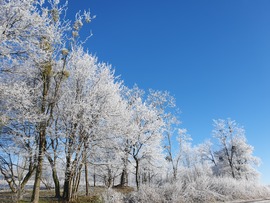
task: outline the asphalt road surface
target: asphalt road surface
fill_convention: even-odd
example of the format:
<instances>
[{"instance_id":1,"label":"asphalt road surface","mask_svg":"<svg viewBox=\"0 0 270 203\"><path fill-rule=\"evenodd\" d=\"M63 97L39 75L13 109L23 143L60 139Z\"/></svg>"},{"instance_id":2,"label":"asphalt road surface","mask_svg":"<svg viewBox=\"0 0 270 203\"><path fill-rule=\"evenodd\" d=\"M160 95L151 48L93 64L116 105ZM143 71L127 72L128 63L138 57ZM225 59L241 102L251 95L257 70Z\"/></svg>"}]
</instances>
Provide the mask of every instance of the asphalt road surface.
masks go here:
<instances>
[{"instance_id":1,"label":"asphalt road surface","mask_svg":"<svg viewBox=\"0 0 270 203\"><path fill-rule=\"evenodd\" d=\"M234 201L230 203L270 203L270 199L268 200L256 200L242 201Z\"/></svg>"}]
</instances>

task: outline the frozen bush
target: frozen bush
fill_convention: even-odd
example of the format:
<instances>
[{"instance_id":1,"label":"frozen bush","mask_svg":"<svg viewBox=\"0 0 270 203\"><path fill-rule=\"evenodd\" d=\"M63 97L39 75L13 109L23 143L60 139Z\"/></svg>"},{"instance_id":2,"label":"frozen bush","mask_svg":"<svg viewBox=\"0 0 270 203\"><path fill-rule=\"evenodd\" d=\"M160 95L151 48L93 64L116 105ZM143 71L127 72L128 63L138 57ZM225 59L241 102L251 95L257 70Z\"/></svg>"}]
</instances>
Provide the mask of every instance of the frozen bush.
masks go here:
<instances>
[{"instance_id":1,"label":"frozen bush","mask_svg":"<svg viewBox=\"0 0 270 203\"><path fill-rule=\"evenodd\" d=\"M162 189L154 186L142 185L139 191L135 194L135 198L133 197L132 199L134 200L132 201L133 203L135 199L136 201L134 202L140 202L157 203L164 202L162 201L163 195L161 190ZM134 197L134 194L133 195Z\"/></svg>"},{"instance_id":2,"label":"frozen bush","mask_svg":"<svg viewBox=\"0 0 270 203\"><path fill-rule=\"evenodd\" d=\"M104 203L123 203L124 201L124 197L121 193L117 192L114 190L110 188L106 190L102 195L102 199Z\"/></svg>"},{"instance_id":3,"label":"frozen bush","mask_svg":"<svg viewBox=\"0 0 270 203\"><path fill-rule=\"evenodd\" d=\"M186 176L182 179L178 179L177 181L165 183L159 187L142 185L140 190L129 195L125 197L125 202L130 203L142 202L159 203L192 203L201 202L199 203L217 202L217 201L221 202L233 200L249 200L254 199L265 198L270 196L270 189L252 181L242 180L237 180L230 177L212 177L204 175L195 177Z\"/></svg>"}]
</instances>

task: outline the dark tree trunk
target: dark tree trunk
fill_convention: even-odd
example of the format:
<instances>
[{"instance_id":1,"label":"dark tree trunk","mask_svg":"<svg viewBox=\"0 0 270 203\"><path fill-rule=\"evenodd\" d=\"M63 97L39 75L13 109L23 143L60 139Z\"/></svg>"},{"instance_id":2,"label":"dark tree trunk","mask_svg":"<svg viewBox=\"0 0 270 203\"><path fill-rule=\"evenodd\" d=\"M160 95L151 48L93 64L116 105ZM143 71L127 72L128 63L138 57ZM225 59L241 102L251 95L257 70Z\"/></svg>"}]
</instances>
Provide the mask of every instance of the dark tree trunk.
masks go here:
<instances>
[{"instance_id":1,"label":"dark tree trunk","mask_svg":"<svg viewBox=\"0 0 270 203\"><path fill-rule=\"evenodd\" d=\"M175 181L177 178L177 170L178 172L177 166L175 166L177 167L173 166L173 176Z\"/></svg>"},{"instance_id":2,"label":"dark tree trunk","mask_svg":"<svg viewBox=\"0 0 270 203\"><path fill-rule=\"evenodd\" d=\"M60 198L61 197L60 190L60 184L56 168L56 160L54 160L49 156L51 155L47 155L47 158L51 166L52 172L52 177L54 182L55 192L55 196L56 198Z\"/></svg>"},{"instance_id":3,"label":"dark tree trunk","mask_svg":"<svg viewBox=\"0 0 270 203\"><path fill-rule=\"evenodd\" d=\"M108 173L106 177L105 175L105 183L108 188L111 188L113 185L113 179L111 171L111 170L108 166L107 171Z\"/></svg>"},{"instance_id":4,"label":"dark tree trunk","mask_svg":"<svg viewBox=\"0 0 270 203\"><path fill-rule=\"evenodd\" d=\"M71 163L71 154L70 149L66 158L67 163L66 168L65 180L64 187L63 197L67 202L71 202L76 200L78 196L78 191L81 175L82 168L83 166L83 161L82 163L78 165L79 153L76 153L74 160ZM80 151L80 147L79 146L78 151Z\"/></svg>"},{"instance_id":5,"label":"dark tree trunk","mask_svg":"<svg viewBox=\"0 0 270 203\"><path fill-rule=\"evenodd\" d=\"M88 168L87 157L88 145L85 139L84 144L84 149L85 147L84 152L84 159L85 175L85 188L86 196L90 195L89 194L89 190L88 175Z\"/></svg>"},{"instance_id":6,"label":"dark tree trunk","mask_svg":"<svg viewBox=\"0 0 270 203\"><path fill-rule=\"evenodd\" d=\"M64 188L62 197L67 200L68 200L68 198L70 191L70 187L71 175L70 166L71 158L69 154L66 158L66 170L65 175Z\"/></svg>"},{"instance_id":7,"label":"dark tree trunk","mask_svg":"<svg viewBox=\"0 0 270 203\"><path fill-rule=\"evenodd\" d=\"M55 187L55 196L56 198L60 198L61 197L60 192L60 184L56 169L55 166L52 170L52 174Z\"/></svg>"},{"instance_id":8,"label":"dark tree trunk","mask_svg":"<svg viewBox=\"0 0 270 203\"><path fill-rule=\"evenodd\" d=\"M44 158L45 151L46 139L45 140L46 132L46 128L44 125L46 124L43 124L42 128L39 134L39 146L38 155L36 171L34 186L31 201L33 203L38 203L39 201L40 183L41 182L42 170Z\"/></svg>"},{"instance_id":9,"label":"dark tree trunk","mask_svg":"<svg viewBox=\"0 0 270 203\"><path fill-rule=\"evenodd\" d=\"M128 175L126 167L125 167L122 172L121 177L120 187L121 186L128 186Z\"/></svg>"},{"instance_id":10,"label":"dark tree trunk","mask_svg":"<svg viewBox=\"0 0 270 203\"><path fill-rule=\"evenodd\" d=\"M31 202L33 203L37 203L39 202L40 182L41 182L42 170L44 158L46 147L46 137L47 121L42 121L40 124L38 142L37 140L38 146L38 154L35 179L32 195ZM47 100L47 98L50 86L50 75L47 74L47 70L45 69L42 73L43 86L42 95L42 101L40 111L41 109L41 114L45 114L47 105L46 106Z\"/></svg>"},{"instance_id":11,"label":"dark tree trunk","mask_svg":"<svg viewBox=\"0 0 270 203\"><path fill-rule=\"evenodd\" d=\"M140 182L139 178L140 180L139 173L139 160L137 159L135 159L136 165L135 164L135 169L136 183L137 190L139 190Z\"/></svg>"},{"instance_id":12,"label":"dark tree trunk","mask_svg":"<svg viewBox=\"0 0 270 203\"><path fill-rule=\"evenodd\" d=\"M29 167L29 171L28 172L24 178L20 186L21 189L24 189L25 186L29 180L32 176L35 170L35 167L31 167L33 166Z\"/></svg>"},{"instance_id":13,"label":"dark tree trunk","mask_svg":"<svg viewBox=\"0 0 270 203\"><path fill-rule=\"evenodd\" d=\"M72 192L72 187L71 189L72 181L71 183L73 176L71 166L72 166L71 159L71 151L73 143L73 136L70 136L68 139L68 146L66 158L66 164L65 175L64 188L62 198L68 201L69 201L70 197L70 195ZM76 128L76 123L75 125L75 130Z\"/></svg>"},{"instance_id":14,"label":"dark tree trunk","mask_svg":"<svg viewBox=\"0 0 270 203\"><path fill-rule=\"evenodd\" d=\"M85 161L85 177L86 191L86 196L90 195L89 194L89 190L88 175L88 168L87 161Z\"/></svg>"},{"instance_id":15,"label":"dark tree trunk","mask_svg":"<svg viewBox=\"0 0 270 203\"><path fill-rule=\"evenodd\" d=\"M123 158L124 166L123 170L121 175L120 186L128 186L128 173L127 169L128 163L128 159L129 153L128 155L129 149L130 148L126 147L125 150L125 157ZM127 141L127 145L128 145L128 139Z\"/></svg>"},{"instance_id":16,"label":"dark tree trunk","mask_svg":"<svg viewBox=\"0 0 270 203\"><path fill-rule=\"evenodd\" d=\"M94 172L93 177L94 187L96 187L96 179L95 166L94 167Z\"/></svg>"},{"instance_id":17,"label":"dark tree trunk","mask_svg":"<svg viewBox=\"0 0 270 203\"><path fill-rule=\"evenodd\" d=\"M234 169L232 162L230 162L231 173L233 178L235 178L235 174Z\"/></svg>"}]
</instances>

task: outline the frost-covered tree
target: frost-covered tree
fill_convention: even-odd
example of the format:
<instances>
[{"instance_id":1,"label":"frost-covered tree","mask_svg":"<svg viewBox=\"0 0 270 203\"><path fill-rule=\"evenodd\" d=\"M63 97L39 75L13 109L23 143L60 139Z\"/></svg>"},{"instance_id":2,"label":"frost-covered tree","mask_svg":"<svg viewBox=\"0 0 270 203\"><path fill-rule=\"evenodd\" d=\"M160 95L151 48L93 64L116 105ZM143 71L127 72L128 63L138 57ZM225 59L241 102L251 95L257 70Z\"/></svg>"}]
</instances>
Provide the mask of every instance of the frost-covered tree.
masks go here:
<instances>
[{"instance_id":1,"label":"frost-covered tree","mask_svg":"<svg viewBox=\"0 0 270 203\"><path fill-rule=\"evenodd\" d=\"M212 148L213 144L210 140L206 140L206 141L202 143L197 146L198 152L198 153L200 160L201 163L205 163L205 162L210 164L216 166L217 164L216 158L214 152Z\"/></svg>"},{"instance_id":2,"label":"frost-covered tree","mask_svg":"<svg viewBox=\"0 0 270 203\"><path fill-rule=\"evenodd\" d=\"M51 81L53 71L58 71L53 64L59 54L59 48L62 44L62 33L66 30L65 23L58 21L57 17L61 12L61 8L57 8L57 2L51 2L51 12L43 7L43 1L33 1L25 0L23 1L1 1L0 36L0 40L1 82L1 101L3 109L1 107L1 117L6 121L6 125L12 126L12 131L16 131L27 123L34 126L32 129L38 137L35 138L38 149L36 157L36 175L33 193L33 202L38 202L40 181L45 147L45 137L49 116L53 106L53 102L49 98L51 88L55 83Z\"/></svg>"},{"instance_id":3,"label":"frost-covered tree","mask_svg":"<svg viewBox=\"0 0 270 203\"><path fill-rule=\"evenodd\" d=\"M240 126L234 120L228 119L226 120L220 119L214 121L214 126L213 135L218 141L220 146L219 150L215 151L215 159L216 165L214 166L214 170L217 175L230 176L236 179L255 179L258 177L258 173L256 171L253 166L259 165L259 159L253 155L253 147L248 144L245 136L245 132L244 128Z\"/></svg>"},{"instance_id":4,"label":"frost-covered tree","mask_svg":"<svg viewBox=\"0 0 270 203\"><path fill-rule=\"evenodd\" d=\"M86 53L80 48L73 52L71 58L67 64L67 69L71 75L62 87L62 95L57 106L60 108L59 113L58 127L61 134L60 138L64 144L65 163L66 167L64 188L63 197L69 201L76 198L83 166L87 166L89 154L91 154L91 146L94 145L104 148L111 148L115 149L114 141L118 138L124 128L124 109L122 99L120 94L122 82L115 80L114 73L109 66L103 63L98 63L96 58ZM99 150L98 155L103 162L109 161L102 156L103 151ZM87 171L84 173L87 175Z\"/></svg>"},{"instance_id":5,"label":"frost-covered tree","mask_svg":"<svg viewBox=\"0 0 270 203\"><path fill-rule=\"evenodd\" d=\"M33 137L34 137L31 124L27 125L27 123L23 124L25 125L20 125L20 130L17 126L16 133L13 128L9 125L3 127L1 134L0 143L0 171L11 190L13 192L17 193L18 200L22 198L24 193L24 188L27 183L32 176L34 172L36 164L35 165L36 155L36 143Z\"/></svg>"},{"instance_id":6,"label":"frost-covered tree","mask_svg":"<svg viewBox=\"0 0 270 203\"><path fill-rule=\"evenodd\" d=\"M178 177L179 169L187 168L191 168L196 164L197 160L196 161L197 153L196 148L192 146L192 142L191 144L192 139L190 135L188 134L186 129L178 129L178 134L176 138L177 142L177 151L173 154L175 155L168 156L172 158L168 160L171 162L171 163L173 171L173 180L176 181Z\"/></svg>"},{"instance_id":7,"label":"frost-covered tree","mask_svg":"<svg viewBox=\"0 0 270 203\"><path fill-rule=\"evenodd\" d=\"M126 109L127 113L125 117L127 120L126 125L125 127L126 131L124 134L122 141L122 149L121 147L122 155L122 164L123 164L121 176L120 181L120 186L128 186L129 174L129 172L134 170L129 170L130 166L130 160L132 145L134 138L134 125L133 118L134 120L133 114L133 110L137 101L137 99L143 97L144 93L144 91L140 89L136 84L133 88L129 89L128 87L124 87L121 93L123 99L126 103ZM133 159L132 156L131 159Z\"/></svg>"},{"instance_id":8,"label":"frost-covered tree","mask_svg":"<svg viewBox=\"0 0 270 203\"><path fill-rule=\"evenodd\" d=\"M0 59L1 63L0 76L1 111L0 115L2 124L11 126L14 132L23 127L26 123L30 123L33 127L37 149L36 153L35 172L35 181L32 198L32 202L38 202L39 196L39 190L43 164L46 147L46 141L47 131L53 120L53 114L59 98L59 91L62 84L67 77L66 66L68 51L64 48L67 42L66 34L71 28L69 22L61 19L61 15L65 12L65 4L63 7L59 6L59 1L50 1L46 2L37 0L32 1L28 0L16 0L14 1L1 1L0 21ZM89 15L85 13L85 19L89 21Z\"/></svg>"},{"instance_id":9,"label":"frost-covered tree","mask_svg":"<svg viewBox=\"0 0 270 203\"><path fill-rule=\"evenodd\" d=\"M164 145L165 150L164 151L166 155L166 159L170 164L172 168L173 172L173 176L175 180L176 179L177 169L179 161L179 157L176 154L174 149L173 151L173 139L178 130L178 126L180 122L177 117L178 111L176 107L175 101L174 97L169 94L169 92L165 91L158 91L150 90L147 100L151 106L155 107L161 120L162 120L164 124L162 128L163 140L165 147Z\"/></svg>"},{"instance_id":10,"label":"frost-covered tree","mask_svg":"<svg viewBox=\"0 0 270 203\"><path fill-rule=\"evenodd\" d=\"M158 158L164 157L162 148L161 144L162 140L162 134L164 123L161 116L159 114L159 110L155 104L154 100L148 99L145 101L143 101L143 95L141 91L135 87L135 92L137 92L132 98L131 118L130 122L133 129L132 132L133 136L129 141L129 146L130 148L129 153L134 160L136 185L139 189L140 181L140 167L142 160L146 160L150 163L154 162Z\"/></svg>"},{"instance_id":11,"label":"frost-covered tree","mask_svg":"<svg viewBox=\"0 0 270 203\"><path fill-rule=\"evenodd\" d=\"M193 165L194 161L193 157L192 156L194 155L193 151L194 151L192 146L191 143L192 139L190 135L187 134L187 130L185 129L179 129L178 131L178 135L177 139L179 146L179 150L177 156L180 162L180 164L182 167L186 167L189 168ZM195 155L196 157L196 154Z\"/></svg>"}]
</instances>

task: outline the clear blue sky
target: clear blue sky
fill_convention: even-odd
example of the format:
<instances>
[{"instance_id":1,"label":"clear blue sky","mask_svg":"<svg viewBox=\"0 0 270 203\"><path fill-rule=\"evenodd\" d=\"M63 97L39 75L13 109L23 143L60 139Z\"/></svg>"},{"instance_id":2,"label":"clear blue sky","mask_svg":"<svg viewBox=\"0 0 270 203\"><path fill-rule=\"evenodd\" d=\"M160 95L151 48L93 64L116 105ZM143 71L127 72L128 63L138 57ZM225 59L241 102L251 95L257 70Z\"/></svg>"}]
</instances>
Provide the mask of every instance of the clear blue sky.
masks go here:
<instances>
[{"instance_id":1,"label":"clear blue sky","mask_svg":"<svg viewBox=\"0 0 270 203\"><path fill-rule=\"evenodd\" d=\"M225 118L229 117L245 127L248 143L255 147L255 155L260 157L263 162L259 169L262 174L262 182L270 185L270 0L171 0L167 1L163 0L69 0L69 17L79 10L90 9L93 15L97 15L96 19L85 29L83 34L91 29L94 35L85 46L102 61L110 63L116 70L116 75L120 75L127 85L132 87L136 82L141 89L151 89L167 90L176 98L178 106L182 112L180 116L183 127L187 128L195 143L200 143L211 137L212 125L212 119Z\"/></svg>"}]
</instances>

